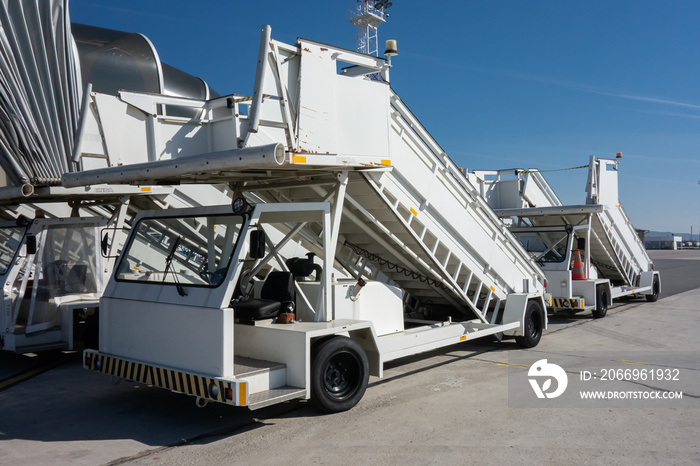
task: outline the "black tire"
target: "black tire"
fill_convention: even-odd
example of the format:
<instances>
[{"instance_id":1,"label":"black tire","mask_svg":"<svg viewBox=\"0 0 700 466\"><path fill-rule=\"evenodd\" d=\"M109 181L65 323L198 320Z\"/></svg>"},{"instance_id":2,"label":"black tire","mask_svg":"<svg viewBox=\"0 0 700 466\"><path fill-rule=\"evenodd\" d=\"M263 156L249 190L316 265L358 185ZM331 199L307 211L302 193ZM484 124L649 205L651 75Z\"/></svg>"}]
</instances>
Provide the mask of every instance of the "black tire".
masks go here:
<instances>
[{"instance_id":1,"label":"black tire","mask_svg":"<svg viewBox=\"0 0 700 466\"><path fill-rule=\"evenodd\" d=\"M347 337L338 336L319 342L314 347L311 371L311 401L319 409L328 413L342 412L350 409L358 403L365 393L369 377L369 365L365 353L359 344Z\"/></svg>"},{"instance_id":2,"label":"black tire","mask_svg":"<svg viewBox=\"0 0 700 466\"><path fill-rule=\"evenodd\" d=\"M543 312L540 305L537 301L531 300L527 305L524 318L525 329L524 330L524 335L514 337L518 345L523 348L532 348L538 345L543 332Z\"/></svg>"},{"instance_id":3,"label":"black tire","mask_svg":"<svg viewBox=\"0 0 700 466\"><path fill-rule=\"evenodd\" d=\"M595 318L602 318L606 316L608 309L608 293L605 285L598 285L596 288L596 306L592 313Z\"/></svg>"},{"instance_id":4,"label":"black tire","mask_svg":"<svg viewBox=\"0 0 700 466\"><path fill-rule=\"evenodd\" d=\"M652 294L650 295L646 295L646 300L649 302L655 302L658 300L660 292L660 284L659 277L655 274L653 281L652 290Z\"/></svg>"}]
</instances>

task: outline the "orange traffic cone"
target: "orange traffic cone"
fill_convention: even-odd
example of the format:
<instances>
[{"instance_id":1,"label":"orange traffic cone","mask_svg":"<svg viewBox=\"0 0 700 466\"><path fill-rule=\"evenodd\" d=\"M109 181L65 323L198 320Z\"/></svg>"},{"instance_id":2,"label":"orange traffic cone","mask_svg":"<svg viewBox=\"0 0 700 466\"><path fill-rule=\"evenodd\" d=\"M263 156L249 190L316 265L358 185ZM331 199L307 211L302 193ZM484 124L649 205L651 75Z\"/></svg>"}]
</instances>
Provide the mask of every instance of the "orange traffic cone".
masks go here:
<instances>
[{"instance_id":1,"label":"orange traffic cone","mask_svg":"<svg viewBox=\"0 0 700 466\"><path fill-rule=\"evenodd\" d=\"M573 263L572 278L574 280L586 280L583 263L581 259L580 253L578 248L575 250Z\"/></svg>"}]
</instances>

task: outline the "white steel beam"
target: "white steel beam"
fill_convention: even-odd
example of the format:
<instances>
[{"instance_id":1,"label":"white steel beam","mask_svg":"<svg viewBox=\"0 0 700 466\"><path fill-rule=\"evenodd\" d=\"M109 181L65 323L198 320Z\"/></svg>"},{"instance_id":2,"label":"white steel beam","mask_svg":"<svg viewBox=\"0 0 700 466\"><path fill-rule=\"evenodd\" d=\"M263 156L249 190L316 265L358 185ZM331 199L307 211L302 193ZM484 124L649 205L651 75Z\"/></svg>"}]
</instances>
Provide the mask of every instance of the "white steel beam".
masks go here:
<instances>
[{"instance_id":1,"label":"white steel beam","mask_svg":"<svg viewBox=\"0 0 700 466\"><path fill-rule=\"evenodd\" d=\"M277 143L262 146L222 151L210 154L189 156L155 162L141 163L118 167L90 170L82 172L65 173L62 177L62 184L66 187L74 187L110 183L137 183L148 180L180 179L186 175L256 168L278 168L289 163L282 144Z\"/></svg>"}]
</instances>

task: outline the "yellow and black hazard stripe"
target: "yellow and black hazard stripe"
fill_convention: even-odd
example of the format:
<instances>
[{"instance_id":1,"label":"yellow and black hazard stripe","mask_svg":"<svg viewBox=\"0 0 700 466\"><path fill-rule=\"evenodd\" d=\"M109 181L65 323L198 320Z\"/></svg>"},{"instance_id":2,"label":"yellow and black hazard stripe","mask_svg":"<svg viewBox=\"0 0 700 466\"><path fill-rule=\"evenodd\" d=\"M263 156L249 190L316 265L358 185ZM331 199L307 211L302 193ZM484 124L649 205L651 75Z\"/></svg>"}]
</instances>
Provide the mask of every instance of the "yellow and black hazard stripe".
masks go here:
<instances>
[{"instance_id":1,"label":"yellow and black hazard stripe","mask_svg":"<svg viewBox=\"0 0 700 466\"><path fill-rule=\"evenodd\" d=\"M87 349L84 353L84 368L135 382L166 389L175 392L196 396L223 403L244 406L248 404L247 382L234 382L220 380L126 360L101 354Z\"/></svg>"},{"instance_id":2,"label":"yellow and black hazard stripe","mask_svg":"<svg viewBox=\"0 0 700 466\"><path fill-rule=\"evenodd\" d=\"M569 299L565 298L551 298L550 302L551 306L555 308L570 309L584 309L584 298L573 298Z\"/></svg>"}]
</instances>

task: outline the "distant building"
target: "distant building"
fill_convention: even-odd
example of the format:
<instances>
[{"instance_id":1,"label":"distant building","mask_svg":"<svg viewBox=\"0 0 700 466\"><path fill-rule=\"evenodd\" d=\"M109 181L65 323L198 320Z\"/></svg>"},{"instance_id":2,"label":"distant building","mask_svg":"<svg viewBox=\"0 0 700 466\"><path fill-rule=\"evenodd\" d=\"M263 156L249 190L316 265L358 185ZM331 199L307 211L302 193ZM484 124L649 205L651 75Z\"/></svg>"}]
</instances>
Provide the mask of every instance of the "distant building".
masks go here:
<instances>
[{"instance_id":1,"label":"distant building","mask_svg":"<svg viewBox=\"0 0 700 466\"><path fill-rule=\"evenodd\" d=\"M668 235L664 236L645 236L645 248L648 250L659 250L657 249L676 250L682 248L682 237L673 235Z\"/></svg>"},{"instance_id":2,"label":"distant building","mask_svg":"<svg viewBox=\"0 0 700 466\"><path fill-rule=\"evenodd\" d=\"M645 237L649 230L637 229L635 229L636 232L639 238L642 242L645 242Z\"/></svg>"}]
</instances>

